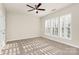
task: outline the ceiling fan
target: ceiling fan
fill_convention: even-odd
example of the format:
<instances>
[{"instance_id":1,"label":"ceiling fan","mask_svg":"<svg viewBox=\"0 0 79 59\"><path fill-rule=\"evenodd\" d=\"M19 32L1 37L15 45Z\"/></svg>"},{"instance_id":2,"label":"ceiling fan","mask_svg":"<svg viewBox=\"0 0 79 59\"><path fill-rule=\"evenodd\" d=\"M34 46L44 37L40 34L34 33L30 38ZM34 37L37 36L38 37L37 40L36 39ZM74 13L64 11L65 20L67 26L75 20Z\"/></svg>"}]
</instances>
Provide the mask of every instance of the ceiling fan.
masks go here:
<instances>
[{"instance_id":1,"label":"ceiling fan","mask_svg":"<svg viewBox=\"0 0 79 59\"><path fill-rule=\"evenodd\" d=\"M37 14L38 12L39 11L45 11L45 9L38 8L43 4L39 3L37 3L39 4L34 6L36 7L33 7L27 4L25 5L33 9L27 11L31 12L29 11L34 11L35 10Z\"/></svg>"}]
</instances>

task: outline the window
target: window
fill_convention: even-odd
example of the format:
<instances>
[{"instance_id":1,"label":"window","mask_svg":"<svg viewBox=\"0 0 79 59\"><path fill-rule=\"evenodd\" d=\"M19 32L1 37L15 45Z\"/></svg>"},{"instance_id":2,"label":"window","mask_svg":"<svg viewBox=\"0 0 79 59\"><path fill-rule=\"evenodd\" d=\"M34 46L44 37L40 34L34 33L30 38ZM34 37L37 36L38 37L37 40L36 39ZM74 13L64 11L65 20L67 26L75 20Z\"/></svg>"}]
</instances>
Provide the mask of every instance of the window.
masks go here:
<instances>
[{"instance_id":1,"label":"window","mask_svg":"<svg viewBox=\"0 0 79 59\"><path fill-rule=\"evenodd\" d=\"M45 21L45 33L49 35L57 37L57 36L60 37L64 38L65 39L71 39L71 14L66 14L68 15L65 15L57 17L53 17L52 19L46 20Z\"/></svg>"},{"instance_id":2,"label":"window","mask_svg":"<svg viewBox=\"0 0 79 59\"><path fill-rule=\"evenodd\" d=\"M61 29L60 34L61 32L60 36L67 39L70 39L71 35L71 14L67 14L69 15L60 16L60 31Z\"/></svg>"},{"instance_id":3,"label":"window","mask_svg":"<svg viewBox=\"0 0 79 59\"><path fill-rule=\"evenodd\" d=\"M50 35L58 36L59 34L59 18L57 16L55 19L54 17L51 21L51 32L52 34Z\"/></svg>"},{"instance_id":4,"label":"window","mask_svg":"<svg viewBox=\"0 0 79 59\"><path fill-rule=\"evenodd\" d=\"M50 35L51 31L51 27L50 20L46 20L45 23L45 33L49 35Z\"/></svg>"},{"instance_id":5,"label":"window","mask_svg":"<svg viewBox=\"0 0 79 59\"><path fill-rule=\"evenodd\" d=\"M60 37L64 37L65 27L64 29L65 26L65 22L64 24L65 20L64 22L65 17L64 16L60 16Z\"/></svg>"}]
</instances>

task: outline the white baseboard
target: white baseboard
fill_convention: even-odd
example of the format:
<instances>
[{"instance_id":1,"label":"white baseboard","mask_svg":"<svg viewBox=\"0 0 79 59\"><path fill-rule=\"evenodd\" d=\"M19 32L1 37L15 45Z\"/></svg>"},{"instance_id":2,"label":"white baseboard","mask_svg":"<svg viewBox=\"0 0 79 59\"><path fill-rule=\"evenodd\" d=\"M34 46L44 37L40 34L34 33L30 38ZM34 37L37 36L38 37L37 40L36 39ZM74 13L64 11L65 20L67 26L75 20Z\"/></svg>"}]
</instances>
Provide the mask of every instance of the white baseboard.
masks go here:
<instances>
[{"instance_id":1,"label":"white baseboard","mask_svg":"<svg viewBox=\"0 0 79 59\"><path fill-rule=\"evenodd\" d=\"M48 39L53 40L57 42L58 42L71 46L78 48L79 48L79 43L70 42L69 40L68 43L65 39L65 42L63 38L61 42L61 40L57 38L57 39L46 35L42 35L40 36Z\"/></svg>"},{"instance_id":2,"label":"white baseboard","mask_svg":"<svg viewBox=\"0 0 79 59\"><path fill-rule=\"evenodd\" d=\"M29 36L31 37L22 38L14 39L8 40L5 42L11 41L20 40L27 39L39 37L41 36Z\"/></svg>"}]
</instances>

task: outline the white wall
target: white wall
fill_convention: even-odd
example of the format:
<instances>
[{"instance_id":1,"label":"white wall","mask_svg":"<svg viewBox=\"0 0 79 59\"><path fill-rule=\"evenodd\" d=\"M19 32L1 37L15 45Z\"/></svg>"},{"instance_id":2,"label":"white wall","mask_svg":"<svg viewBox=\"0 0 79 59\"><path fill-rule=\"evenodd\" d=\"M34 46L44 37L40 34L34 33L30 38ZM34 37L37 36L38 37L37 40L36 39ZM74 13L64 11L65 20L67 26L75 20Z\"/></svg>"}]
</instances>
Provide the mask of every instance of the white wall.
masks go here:
<instances>
[{"instance_id":1,"label":"white wall","mask_svg":"<svg viewBox=\"0 0 79 59\"><path fill-rule=\"evenodd\" d=\"M25 39L35 37L39 37L40 35L40 22L39 18L36 17L32 15L29 15L17 13L7 12L7 41L11 41L16 40Z\"/></svg>"},{"instance_id":2,"label":"white wall","mask_svg":"<svg viewBox=\"0 0 79 59\"><path fill-rule=\"evenodd\" d=\"M6 14L5 9L5 8L3 4L0 3L0 16L5 16L5 12Z\"/></svg>"},{"instance_id":3,"label":"white wall","mask_svg":"<svg viewBox=\"0 0 79 59\"><path fill-rule=\"evenodd\" d=\"M50 14L41 18L41 29L42 27L41 32L41 36L46 38L50 38L49 39L57 41L63 43L76 47L78 47L79 49L79 4L73 4L73 5L58 11L56 13ZM49 19L53 17L62 15L67 14L68 14L71 13L72 15L72 22L71 20L72 24L71 23L72 27L72 35L71 40L67 40L60 38L53 37L45 35L44 32L44 28L45 30L44 25L44 21L47 19Z\"/></svg>"}]
</instances>

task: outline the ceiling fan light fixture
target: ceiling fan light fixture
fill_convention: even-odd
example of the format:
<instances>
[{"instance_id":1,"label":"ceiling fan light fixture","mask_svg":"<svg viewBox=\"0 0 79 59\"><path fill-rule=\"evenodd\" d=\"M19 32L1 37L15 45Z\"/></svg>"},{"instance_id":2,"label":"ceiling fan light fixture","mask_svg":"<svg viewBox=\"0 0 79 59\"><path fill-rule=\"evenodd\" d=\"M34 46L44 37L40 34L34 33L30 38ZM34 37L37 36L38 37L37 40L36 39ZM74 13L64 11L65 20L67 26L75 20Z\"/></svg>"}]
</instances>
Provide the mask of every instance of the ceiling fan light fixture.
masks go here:
<instances>
[{"instance_id":1,"label":"ceiling fan light fixture","mask_svg":"<svg viewBox=\"0 0 79 59\"><path fill-rule=\"evenodd\" d=\"M27 11L33 11L34 10L37 14L39 10L40 11L45 11L45 9L39 8L42 4L41 3L37 3L39 4L34 6L36 7L33 7L27 4L28 5L25 5L33 9L29 10Z\"/></svg>"}]
</instances>

